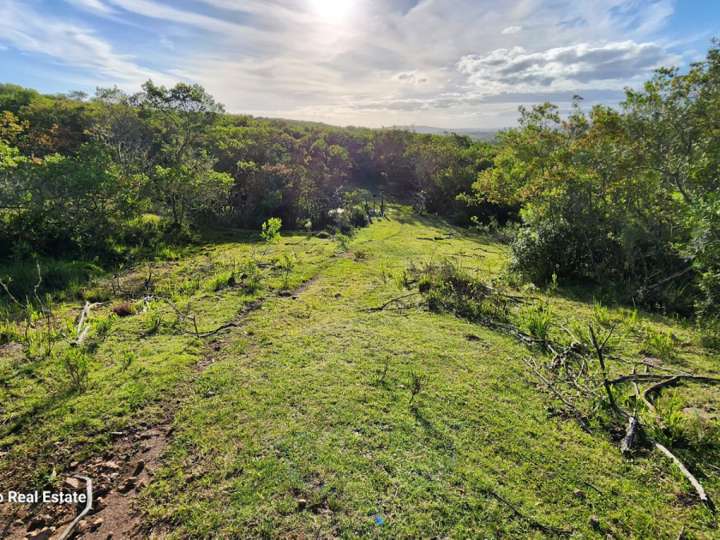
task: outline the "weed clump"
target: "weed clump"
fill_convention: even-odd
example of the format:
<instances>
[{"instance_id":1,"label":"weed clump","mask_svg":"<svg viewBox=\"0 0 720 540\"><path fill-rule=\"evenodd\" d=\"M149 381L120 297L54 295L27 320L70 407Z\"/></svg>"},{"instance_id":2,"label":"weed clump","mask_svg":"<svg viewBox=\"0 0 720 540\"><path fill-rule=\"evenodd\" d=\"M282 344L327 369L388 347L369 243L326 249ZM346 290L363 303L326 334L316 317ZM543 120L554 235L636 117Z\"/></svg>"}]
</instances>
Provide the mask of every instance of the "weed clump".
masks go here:
<instances>
[{"instance_id":1,"label":"weed clump","mask_svg":"<svg viewBox=\"0 0 720 540\"><path fill-rule=\"evenodd\" d=\"M426 263L418 266L413 264L406 269L401 280L403 285L408 289L415 288L426 297L428 309L438 313L452 313L460 317L476 322L487 323L488 321L505 322L509 321L509 310L510 298L464 270L454 261L446 260L439 263Z\"/></svg>"},{"instance_id":2,"label":"weed clump","mask_svg":"<svg viewBox=\"0 0 720 540\"><path fill-rule=\"evenodd\" d=\"M90 361L88 356L85 352L78 348L69 348L62 353L60 357L60 362L67 378L69 387L72 391L81 392L86 390L89 373L89 367Z\"/></svg>"}]
</instances>

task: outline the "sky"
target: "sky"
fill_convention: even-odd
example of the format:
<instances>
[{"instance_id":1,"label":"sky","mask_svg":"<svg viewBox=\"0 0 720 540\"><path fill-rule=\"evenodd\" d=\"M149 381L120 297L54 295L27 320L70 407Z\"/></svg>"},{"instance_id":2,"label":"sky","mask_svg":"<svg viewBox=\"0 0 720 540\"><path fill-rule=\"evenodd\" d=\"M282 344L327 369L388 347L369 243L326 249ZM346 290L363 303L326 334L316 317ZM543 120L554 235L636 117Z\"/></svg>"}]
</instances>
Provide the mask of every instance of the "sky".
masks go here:
<instances>
[{"instance_id":1,"label":"sky","mask_svg":"<svg viewBox=\"0 0 720 540\"><path fill-rule=\"evenodd\" d=\"M659 66L684 67L703 58L714 36L720 37L720 0L156 0L0 0L0 82L15 83L52 94L80 90L94 95L95 88L116 86L133 93L148 79L168 86L182 81L201 84L231 112L363 126L423 125L451 129L495 129L515 125L518 106L551 101L567 109L573 95L583 96L585 105L620 103L624 87L638 87Z\"/></svg>"}]
</instances>

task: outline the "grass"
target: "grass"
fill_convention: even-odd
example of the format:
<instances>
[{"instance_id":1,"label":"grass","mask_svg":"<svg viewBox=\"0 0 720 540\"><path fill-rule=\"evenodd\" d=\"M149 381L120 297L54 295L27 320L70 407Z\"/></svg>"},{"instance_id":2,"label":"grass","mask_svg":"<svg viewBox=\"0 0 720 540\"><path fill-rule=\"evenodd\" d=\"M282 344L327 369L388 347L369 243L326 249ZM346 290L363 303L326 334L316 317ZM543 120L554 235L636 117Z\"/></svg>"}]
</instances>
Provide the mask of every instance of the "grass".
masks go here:
<instances>
[{"instance_id":1,"label":"grass","mask_svg":"<svg viewBox=\"0 0 720 540\"><path fill-rule=\"evenodd\" d=\"M553 416L553 403L528 377L522 358L531 353L513 339L456 316L415 307L367 311L405 293L396 285L409 265L457 259L467 274L491 280L504 272L507 249L429 218L420 218L397 206L388 220L380 221L339 245L327 240L293 236L270 248L263 287L250 295L240 286L216 288L202 286L252 254L252 242L221 242L158 272L159 286L180 295L173 284L200 283L187 298L205 330L231 319L241 307L260 295L268 299L244 324L227 335L214 363L198 376L191 376L203 349L200 340L169 331L170 312L154 335L144 335L146 324L139 316L117 318L93 357L86 392L48 398L42 382L51 377L51 366L34 368L33 375L15 375L10 415L34 414L20 432L0 439L16 461L42 440L45 448L79 448L87 455L106 446L103 433L139 419L159 416L161 400L183 388L184 398L174 421L174 435L161 469L140 500L148 525L174 538L217 537L544 538L550 528L570 529L579 538L676 538L682 527L689 538L713 538L718 534L706 509L687 500L691 489L669 464L651 454L626 461L608 435L583 433L576 423ZM580 330L592 321L624 321L612 346L640 356L649 335L673 336L673 352L667 363L717 373L717 359L706 356L694 328L668 319L599 306L563 296L532 291L543 308L526 316L538 335L551 336L563 326ZM720 405L717 389L678 387L657 403L680 418L667 437L680 442L710 434L706 443L708 464L718 455L716 435L684 420L688 405L701 412ZM720 494L720 474L700 460L692 463L710 494ZM315 279L296 298L269 295L269 289L293 288L314 275ZM47 469L64 464L62 455L48 453L39 460ZM283 254L296 260L287 280ZM702 416L717 433L717 420Z\"/></svg>"}]
</instances>

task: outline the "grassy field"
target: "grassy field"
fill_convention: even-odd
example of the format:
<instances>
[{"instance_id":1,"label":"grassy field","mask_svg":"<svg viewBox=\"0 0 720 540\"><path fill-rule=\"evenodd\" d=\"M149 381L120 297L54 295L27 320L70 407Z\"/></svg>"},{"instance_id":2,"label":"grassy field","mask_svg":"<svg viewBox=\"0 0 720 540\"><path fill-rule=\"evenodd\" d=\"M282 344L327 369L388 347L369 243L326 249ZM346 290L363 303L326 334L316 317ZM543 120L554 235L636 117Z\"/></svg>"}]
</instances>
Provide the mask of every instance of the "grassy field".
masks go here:
<instances>
[{"instance_id":1,"label":"grassy field","mask_svg":"<svg viewBox=\"0 0 720 540\"><path fill-rule=\"evenodd\" d=\"M718 538L712 514L694 498L692 488L670 463L651 452L623 458L613 437L599 429L587 434L573 421L556 416L552 397L539 389L522 358L541 355L508 336L448 314L431 313L413 296L380 312L369 310L405 294L397 280L409 263L453 258L469 272L489 281L503 273L507 259L506 247L396 206L390 214L345 242L289 234L277 245L263 247L251 239L220 240L175 263L159 265L154 274L157 288L191 306L203 333L232 320L249 304L262 298L263 304L218 339L212 363L200 372L195 366L206 356L207 340L179 331L173 310L159 303L148 312L113 320L105 338L97 337L85 390L72 392L59 386L64 377L54 356L30 364L7 355L0 365L3 385L0 480L3 486L22 479L40 484L53 481L69 464L110 448L111 432L162 418L169 402L174 402L173 433L160 469L139 498L145 531L174 538L232 537L527 538L679 538ZM562 283L556 292L521 291L547 304L555 317L551 331L600 319L629 320L643 332L622 332L613 345L627 356L641 357L649 341L672 348L666 363L717 375L719 362L702 349L692 328L665 318L609 308L563 294ZM678 423L703 421L703 436L709 437L707 457L692 462L707 491L720 495L717 437L720 392L686 385L663 395L656 405L674 413ZM262 285L253 291L226 284L252 255L261 262ZM69 318L78 314L78 302L57 308ZM93 312L96 319L108 317L113 301ZM126 279L140 283L147 270L140 269ZM275 294L285 288L294 294Z\"/></svg>"}]
</instances>

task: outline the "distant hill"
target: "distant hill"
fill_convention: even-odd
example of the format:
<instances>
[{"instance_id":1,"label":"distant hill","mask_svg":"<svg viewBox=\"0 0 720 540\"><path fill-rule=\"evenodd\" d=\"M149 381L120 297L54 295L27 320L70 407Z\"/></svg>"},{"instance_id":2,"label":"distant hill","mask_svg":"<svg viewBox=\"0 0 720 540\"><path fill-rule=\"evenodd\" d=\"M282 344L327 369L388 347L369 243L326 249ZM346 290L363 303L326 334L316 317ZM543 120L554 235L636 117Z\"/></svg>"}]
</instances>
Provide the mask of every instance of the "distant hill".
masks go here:
<instances>
[{"instance_id":1,"label":"distant hill","mask_svg":"<svg viewBox=\"0 0 720 540\"><path fill-rule=\"evenodd\" d=\"M412 125L414 126L392 126L396 129L405 130L423 134L434 134L438 135L454 133L460 135L465 135L479 140L490 141L494 139L500 130L498 129L493 130L469 128L451 129L439 128L427 126Z\"/></svg>"}]
</instances>

